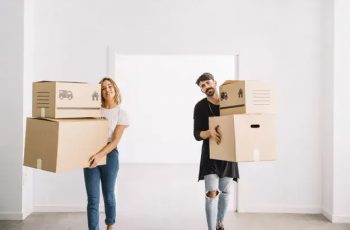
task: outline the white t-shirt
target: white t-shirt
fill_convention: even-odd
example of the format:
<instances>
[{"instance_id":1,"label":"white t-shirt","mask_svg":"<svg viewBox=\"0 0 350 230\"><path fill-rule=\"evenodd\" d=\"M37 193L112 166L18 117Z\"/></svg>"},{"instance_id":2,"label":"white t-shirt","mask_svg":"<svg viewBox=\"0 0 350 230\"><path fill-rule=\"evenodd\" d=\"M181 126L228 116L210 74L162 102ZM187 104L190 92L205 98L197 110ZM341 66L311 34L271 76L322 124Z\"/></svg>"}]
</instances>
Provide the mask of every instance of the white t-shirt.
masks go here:
<instances>
[{"instance_id":1,"label":"white t-shirt","mask_svg":"<svg viewBox=\"0 0 350 230\"><path fill-rule=\"evenodd\" d=\"M104 116L108 121L108 142L110 142L112 138L112 135L117 125L122 125L129 126L129 122L128 117L126 112L118 106L115 107L111 109L101 108L101 113L103 118Z\"/></svg>"}]
</instances>

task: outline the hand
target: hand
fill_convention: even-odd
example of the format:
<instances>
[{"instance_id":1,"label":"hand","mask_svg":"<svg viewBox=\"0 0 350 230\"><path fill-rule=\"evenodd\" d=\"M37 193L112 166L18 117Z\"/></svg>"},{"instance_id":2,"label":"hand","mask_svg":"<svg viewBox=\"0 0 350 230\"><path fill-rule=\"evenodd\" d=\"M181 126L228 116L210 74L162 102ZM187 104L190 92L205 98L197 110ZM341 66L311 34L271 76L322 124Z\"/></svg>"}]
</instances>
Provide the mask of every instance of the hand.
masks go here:
<instances>
[{"instance_id":1,"label":"hand","mask_svg":"<svg viewBox=\"0 0 350 230\"><path fill-rule=\"evenodd\" d=\"M215 142L218 144L220 144L221 140L221 134L219 130L219 125L218 125L213 129L208 130L210 131L210 138L214 138Z\"/></svg>"},{"instance_id":2,"label":"hand","mask_svg":"<svg viewBox=\"0 0 350 230\"><path fill-rule=\"evenodd\" d=\"M102 156L99 156L101 155L97 153L95 154L89 158L89 168L93 168L97 166L99 161L101 160Z\"/></svg>"}]
</instances>

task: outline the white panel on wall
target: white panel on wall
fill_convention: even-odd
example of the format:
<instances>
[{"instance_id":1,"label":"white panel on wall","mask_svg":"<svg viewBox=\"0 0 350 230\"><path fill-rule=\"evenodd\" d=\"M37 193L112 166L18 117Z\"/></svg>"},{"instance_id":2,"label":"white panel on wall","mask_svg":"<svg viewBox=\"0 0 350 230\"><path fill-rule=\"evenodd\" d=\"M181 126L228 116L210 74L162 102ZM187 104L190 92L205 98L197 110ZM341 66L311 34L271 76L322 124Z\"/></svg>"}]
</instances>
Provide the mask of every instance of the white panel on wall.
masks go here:
<instances>
[{"instance_id":1,"label":"white panel on wall","mask_svg":"<svg viewBox=\"0 0 350 230\"><path fill-rule=\"evenodd\" d=\"M124 162L180 163L199 163L201 148L201 142L196 142L193 136L193 110L195 105L204 95L195 83L196 79L204 72L209 72L213 74L219 85L226 79L233 79L234 69L234 55L120 55L116 55L115 66L115 78L122 94L122 107L127 110L130 120L130 126L127 130L120 146L121 152L120 158Z\"/></svg>"}]
</instances>

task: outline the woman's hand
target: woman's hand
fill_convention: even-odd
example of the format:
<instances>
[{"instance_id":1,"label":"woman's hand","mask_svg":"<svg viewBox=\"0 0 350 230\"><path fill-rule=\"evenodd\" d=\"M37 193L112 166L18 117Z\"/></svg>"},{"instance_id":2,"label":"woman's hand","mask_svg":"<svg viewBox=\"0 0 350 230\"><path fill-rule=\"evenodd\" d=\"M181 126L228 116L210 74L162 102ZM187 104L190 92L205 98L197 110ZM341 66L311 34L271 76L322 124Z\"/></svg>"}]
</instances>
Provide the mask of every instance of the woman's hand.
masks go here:
<instances>
[{"instance_id":1,"label":"woman's hand","mask_svg":"<svg viewBox=\"0 0 350 230\"><path fill-rule=\"evenodd\" d=\"M112 136L112 141L110 142L106 145L97 153L90 157L89 162L89 168L93 168L97 166L101 159L102 158L108 154L114 149L115 149L118 144L120 140L124 130L127 126L125 125L117 125Z\"/></svg>"},{"instance_id":2,"label":"woman's hand","mask_svg":"<svg viewBox=\"0 0 350 230\"><path fill-rule=\"evenodd\" d=\"M89 162L89 168L95 168L98 164L102 157L100 153L98 153L94 154L94 155L90 157Z\"/></svg>"}]
</instances>

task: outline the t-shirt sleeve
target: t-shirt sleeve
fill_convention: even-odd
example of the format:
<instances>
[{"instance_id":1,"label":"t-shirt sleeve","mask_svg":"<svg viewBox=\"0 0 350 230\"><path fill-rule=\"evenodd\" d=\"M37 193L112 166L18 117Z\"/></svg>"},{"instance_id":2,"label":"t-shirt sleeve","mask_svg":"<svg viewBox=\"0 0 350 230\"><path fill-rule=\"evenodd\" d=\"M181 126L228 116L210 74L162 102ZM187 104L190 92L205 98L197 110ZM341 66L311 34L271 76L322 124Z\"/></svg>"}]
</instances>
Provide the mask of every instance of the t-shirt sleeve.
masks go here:
<instances>
[{"instance_id":1,"label":"t-shirt sleeve","mask_svg":"<svg viewBox=\"0 0 350 230\"><path fill-rule=\"evenodd\" d=\"M121 109L120 108L119 118L117 124L118 125L122 125L129 126L129 120L128 115L125 110Z\"/></svg>"}]
</instances>

